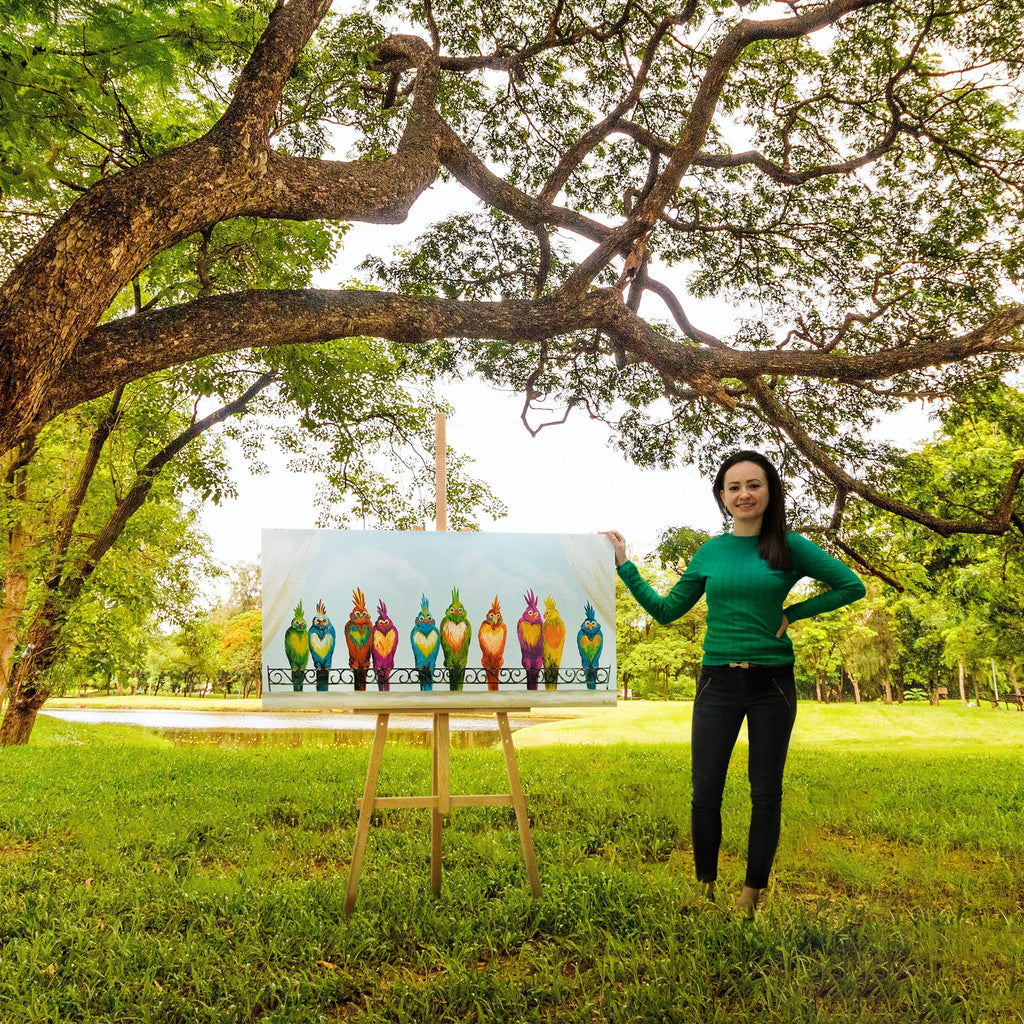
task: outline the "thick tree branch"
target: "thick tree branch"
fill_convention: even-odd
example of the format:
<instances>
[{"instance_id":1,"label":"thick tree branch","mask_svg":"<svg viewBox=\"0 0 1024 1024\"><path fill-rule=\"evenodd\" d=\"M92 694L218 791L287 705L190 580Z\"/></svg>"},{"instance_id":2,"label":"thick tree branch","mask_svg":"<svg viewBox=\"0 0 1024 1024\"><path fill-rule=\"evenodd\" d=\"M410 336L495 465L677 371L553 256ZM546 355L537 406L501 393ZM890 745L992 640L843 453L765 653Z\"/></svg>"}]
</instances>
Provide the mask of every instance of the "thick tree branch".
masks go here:
<instances>
[{"instance_id":1,"label":"thick tree branch","mask_svg":"<svg viewBox=\"0 0 1024 1024\"><path fill-rule=\"evenodd\" d=\"M1010 468L1010 475L1001 497L992 512L977 519L951 519L932 515L896 499L848 473L835 459L825 446L814 439L792 413L778 399L771 388L760 377L746 380L749 391L757 402L766 421L789 436L796 448L837 488L847 493L855 493L880 509L921 524L942 536L964 533L1000 535L1008 529L1014 509L1013 503L1024 475L1024 460L1015 460Z\"/></svg>"},{"instance_id":2,"label":"thick tree branch","mask_svg":"<svg viewBox=\"0 0 1024 1024\"><path fill-rule=\"evenodd\" d=\"M379 337L410 345L441 337L485 338L540 341L578 330L600 330L625 352L649 363L667 380L688 385L721 400L721 381L759 376L818 377L852 385L992 353L1024 351L1024 342L1015 335L1024 322L1024 304L1008 308L980 327L957 338L894 347L862 356L814 350L745 350L728 347L712 336L690 327L695 346L667 339L626 306L616 289L599 289L573 304L556 295L536 300L480 302L354 290L272 290L212 296L166 310L154 310L100 326L84 339L44 412L50 416L161 368L204 356L247 348L321 342L346 337ZM653 289L670 300L671 292L654 282Z\"/></svg>"}]
</instances>

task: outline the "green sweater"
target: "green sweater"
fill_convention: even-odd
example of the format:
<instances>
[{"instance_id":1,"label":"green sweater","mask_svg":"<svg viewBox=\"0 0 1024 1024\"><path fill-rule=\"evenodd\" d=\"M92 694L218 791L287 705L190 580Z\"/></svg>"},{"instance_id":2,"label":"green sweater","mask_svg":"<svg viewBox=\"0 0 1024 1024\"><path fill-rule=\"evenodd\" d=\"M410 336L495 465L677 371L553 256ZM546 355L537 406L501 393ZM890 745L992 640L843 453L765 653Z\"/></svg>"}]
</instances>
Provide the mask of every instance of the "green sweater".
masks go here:
<instances>
[{"instance_id":1,"label":"green sweater","mask_svg":"<svg viewBox=\"0 0 1024 1024\"><path fill-rule=\"evenodd\" d=\"M791 572L773 570L758 552L758 537L727 533L711 538L698 549L681 578L664 597L646 583L633 562L627 560L617 571L637 602L660 624L668 624L686 613L705 594L707 601L707 622L703 662L706 666L748 661L757 664L791 664L795 658L789 636L776 637L784 612L790 623L841 607L866 595L864 584L854 572L801 535L789 531L787 538L794 563ZM795 583L806 576L826 584L830 590L784 608L783 603Z\"/></svg>"}]
</instances>

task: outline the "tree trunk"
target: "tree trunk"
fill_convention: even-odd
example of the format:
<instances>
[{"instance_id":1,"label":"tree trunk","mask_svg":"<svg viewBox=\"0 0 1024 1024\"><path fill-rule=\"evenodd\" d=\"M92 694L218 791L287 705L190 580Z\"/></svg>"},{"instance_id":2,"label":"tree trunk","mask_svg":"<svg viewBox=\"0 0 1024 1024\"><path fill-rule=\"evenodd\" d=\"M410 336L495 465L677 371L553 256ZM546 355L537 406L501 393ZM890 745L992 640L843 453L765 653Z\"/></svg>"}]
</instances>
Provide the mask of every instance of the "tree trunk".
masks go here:
<instances>
[{"instance_id":1,"label":"tree trunk","mask_svg":"<svg viewBox=\"0 0 1024 1024\"><path fill-rule=\"evenodd\" d=\"M1021 693L1017 678L1015 667L1013 663L1009 661L1008 668L1012 687L1015 694L1020 697Z\"/></svg>"},{"instance_id":2,"label":"tree trunk","mask_svg":"<svg viewBox=\"0 0 1024 1024\"><path fill-rule=\"evenodd\" d=\"M861 702L861 695L859 681L855 675L851 673L847 673L849 679L853 690L855 704L859 705Z\"/></svg>"},{"instance_id":3,"label":"tree trunk","mask_svg":"<svg viewBox=\"0 0 1024 1024\"><path fill-rule=\"evenodd\" d=\"M892 685L890 677L887 674L884 679L884 685L885 701L886 705L893 705L893 700Z\"/></svg>"},{"instance_id":4,"label":"tree trunk","mask_svg":"<svg viewBox=\"0 0 1024 1024\"><path fill-rule=\"evenodd\" d=\"M17 625L24 610L28 591L28 574L21 571L12 571L7 573L3 585L4 598L0 611L0 702L4 700L11 677L14 653L17 645ZM14 542L13 535L22 532L17 524L15 525L9 550L12 554L10 565L15 561L13 554Z\"/></svg>"},{"instance_id":5,"label":"tree trunk","mask_svg":"<svg viewBox=\"0 0 1024 1024\"><path fill-rule=\"evenodd\" d=\"M31 642L14 668L10 683L8 704L0 728L0 746L24 745L28 743L38 712L49 696L49 691L35 685L41 653L35 641L45 639L39 630L33 630Z\"/></svg>"},{"instance_id":6,"label":"tree trunk","mask_svg":"<svg viewBox=\"0 0 1024 1024\"><path fill-rule=\"evenodd\" d=\"M29 575L22 567L24 555L31 543L29 531L25 529L23 518L17 515L8 535L0 614L0 703L5 697L11 677L14 653L18 642L17 627L25 608L28 593ZM30 444L21 453L20 466L16 463L10 469L8 480L14 483L13 500L24 503L27 499L27 474L24 469L24 463L31 458L33 451Z\"/></svg>"},{"instance_id":7,"label":"tree trunk","mask_svg":"<svg viewBox=\"0 0 1024 1024\"><path fill-rule=\"evenodd\" d=\"M815 677L815 681L816 701L819 703L823 703L823 694L821 676L820 672L816 672Z\"/></svg>"},{"instance_id":8,"label":"tree trunk","mask_svg":"<svg viewBox=\"0 0 1024 1024\"><path fill-rule=\"evenodd\" d=\"M967 701L965 683L965 668L962 660L958 660L958 674L959 688L962 704L962 705L966 707L968 702Z\"/></svg>"}]
</instances>

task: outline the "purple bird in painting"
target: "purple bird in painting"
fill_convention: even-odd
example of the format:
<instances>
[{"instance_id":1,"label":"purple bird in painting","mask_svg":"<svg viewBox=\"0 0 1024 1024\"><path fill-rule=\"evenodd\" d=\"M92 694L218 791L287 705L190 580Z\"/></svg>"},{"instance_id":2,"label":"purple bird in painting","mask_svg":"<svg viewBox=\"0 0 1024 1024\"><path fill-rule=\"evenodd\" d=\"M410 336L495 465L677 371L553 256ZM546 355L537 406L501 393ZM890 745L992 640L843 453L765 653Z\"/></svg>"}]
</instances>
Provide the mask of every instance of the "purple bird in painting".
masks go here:
<instances>
[{"instance_id":1,"label":"purple bird in painting","mask_svg":"<svg viewBox=\"0 0 1024 1024\"><path fill-rule=\"evenodd\" d=\"M534 690L538 688L539 678L543 663L543 624L538 605L538 599L531 588L524 597L528 605L517 624L517 634L521 649L523 666L526 670L527 689Z\"/></svg>"},{"instance_id":2,"label":"purple bird in painting","mask_svg":"<svg viewBox=\"0 0 1024 1024\"><path fill-rule=\"evenodd\" d=\"M372 662L379 690L386 691L390 689L389 679L393 668L398 642L398 631L388 615L385 603L380 601L378 607L378 617L373 627L372 648Z\"/></svg>"}]
</instances>

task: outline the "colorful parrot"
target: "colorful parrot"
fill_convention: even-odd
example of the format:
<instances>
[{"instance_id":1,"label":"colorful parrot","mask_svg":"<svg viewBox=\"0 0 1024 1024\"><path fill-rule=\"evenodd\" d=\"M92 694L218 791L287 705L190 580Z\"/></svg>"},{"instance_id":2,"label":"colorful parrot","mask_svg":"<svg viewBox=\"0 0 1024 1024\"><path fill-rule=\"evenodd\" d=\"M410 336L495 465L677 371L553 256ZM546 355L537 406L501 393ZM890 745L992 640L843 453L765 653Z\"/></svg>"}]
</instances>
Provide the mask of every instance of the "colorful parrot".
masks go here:
<instances>
[{"instance_id":1,"label":"colorful parrot","mask_svg":"<svg viewBox=\"0 0 1024 1024\"><path fill-rule=\"evenodd\" d=\"M366 609L364 593L357 588L353 593L354 606L345 628L345 637L349 653L349 666L354 670L355 690L365 691L368 671L371 659L372 621Z\"/></svg>"},{"instance_id":2,"label":"colorful parrot","mask_svg":"<svg viewBox=\"0 0 1024 1024\"><path fill-rule=\"evenodd\" d=\"M305 670L309 660L310 650L309 638L301 599L293 612L294 617L290 625L285 632L285 645L286 653L291 669L291 676L294 690L302 690Z\"/></svg>"},{"instance_id":3,"label":"colorful parrot","mask_svg":"<svg viewBox=\"0 0 1024 1024\"><path fill-rule=\"evenodd\" d=\"M398 644L398 630L388 615L385 603L381 600L378 605L378 617L373 627L372 644L372 661L379 691L390 691L390 675L394 667L395 656Z\"/></svg>"},{"instance_id":4,"label":"colorful parrot","mask_svg":"<svg viewBox=\"0 0 1024 1024\"><path fill-rule=\"evenodd\" d=\"M543 660L543 629L542 620L538 607L538 600L531 588L524 597L528 605L517 624L517 633L522 655L522 663L526 671L527 689L536 691Z\"/></svg>"},{"instance_id":5,"label":"colorful parrot","mask_svg":"<svg viewBox=\"0 0 1024 1024\"><path fill-rule=\"evenodd\" d=\"M543 665L546 690L555 690L557 686L558 676L566 633L565 626L550 593L545 600L545 611L543 617Z\"/></svg>"},{"instance_id":6,"label":"colorful parrot","mask_svg":"<svg viewBox=\"0 0 1024 1024\"><path fill-rule=\"evenodd\" d=\"M585 619L581 626L577 636L577 644L585 674L588 689L596 689L598 663L603 644L603 638L600 624L596 621L594 609L588 601L585 607Z\"/></svg>"},{"instance_id":7,"label":"colorful parrot","mask_svg":"<svg viewBox=\"0 0 1024 1024\"><path fill-rule=\"evenodd\" d=\"M440 623L440 638L444 656L444 664L449 670L449 684L451 690L462 690L472 633L465 609L460 601L457 588L452 590L452 601Z\"/></svg>"},{"instance_id":8,"label":"colorful parrot","mask_svg":"<svg viewBox=\"0 0 1024 1024\"><path fill-rule=\"evenodd\" d=\"M488 690L499 690L499 673L503 663L503 655L507 637L507 626L503 621L500 609L499 599L496 595L493 603L485 619L481 624L478 631L478 640L481 651L481 664L485 668Z\"/></svg>"},{"instance_id":9,"label":"colorful parrot","mask_svg":"<svg viewBox=\"0 0 1024 1024\"><path fill-rule=\"evenodd\" d=\"M309 645L316 673L317 690L326 690L328 683L328 671L331 667L333 653L336 642L336 631L327 615L324 603L321 599L317 605L317 611L309 630Z\"/></svg>"},{"instance_id":10,"label":"colorful parrot","mask_svg":"<svg viewBox=\"0 0 1024 1024\"><path fill-rule=\"evenodd\" d=\"M421 595L421 609L416 619L411 635L415 666L418 671L421 691L433 690L433 673L440 646L440 634L429 609L428 601L425 595Z\"/></svg>"}]
</instances>

